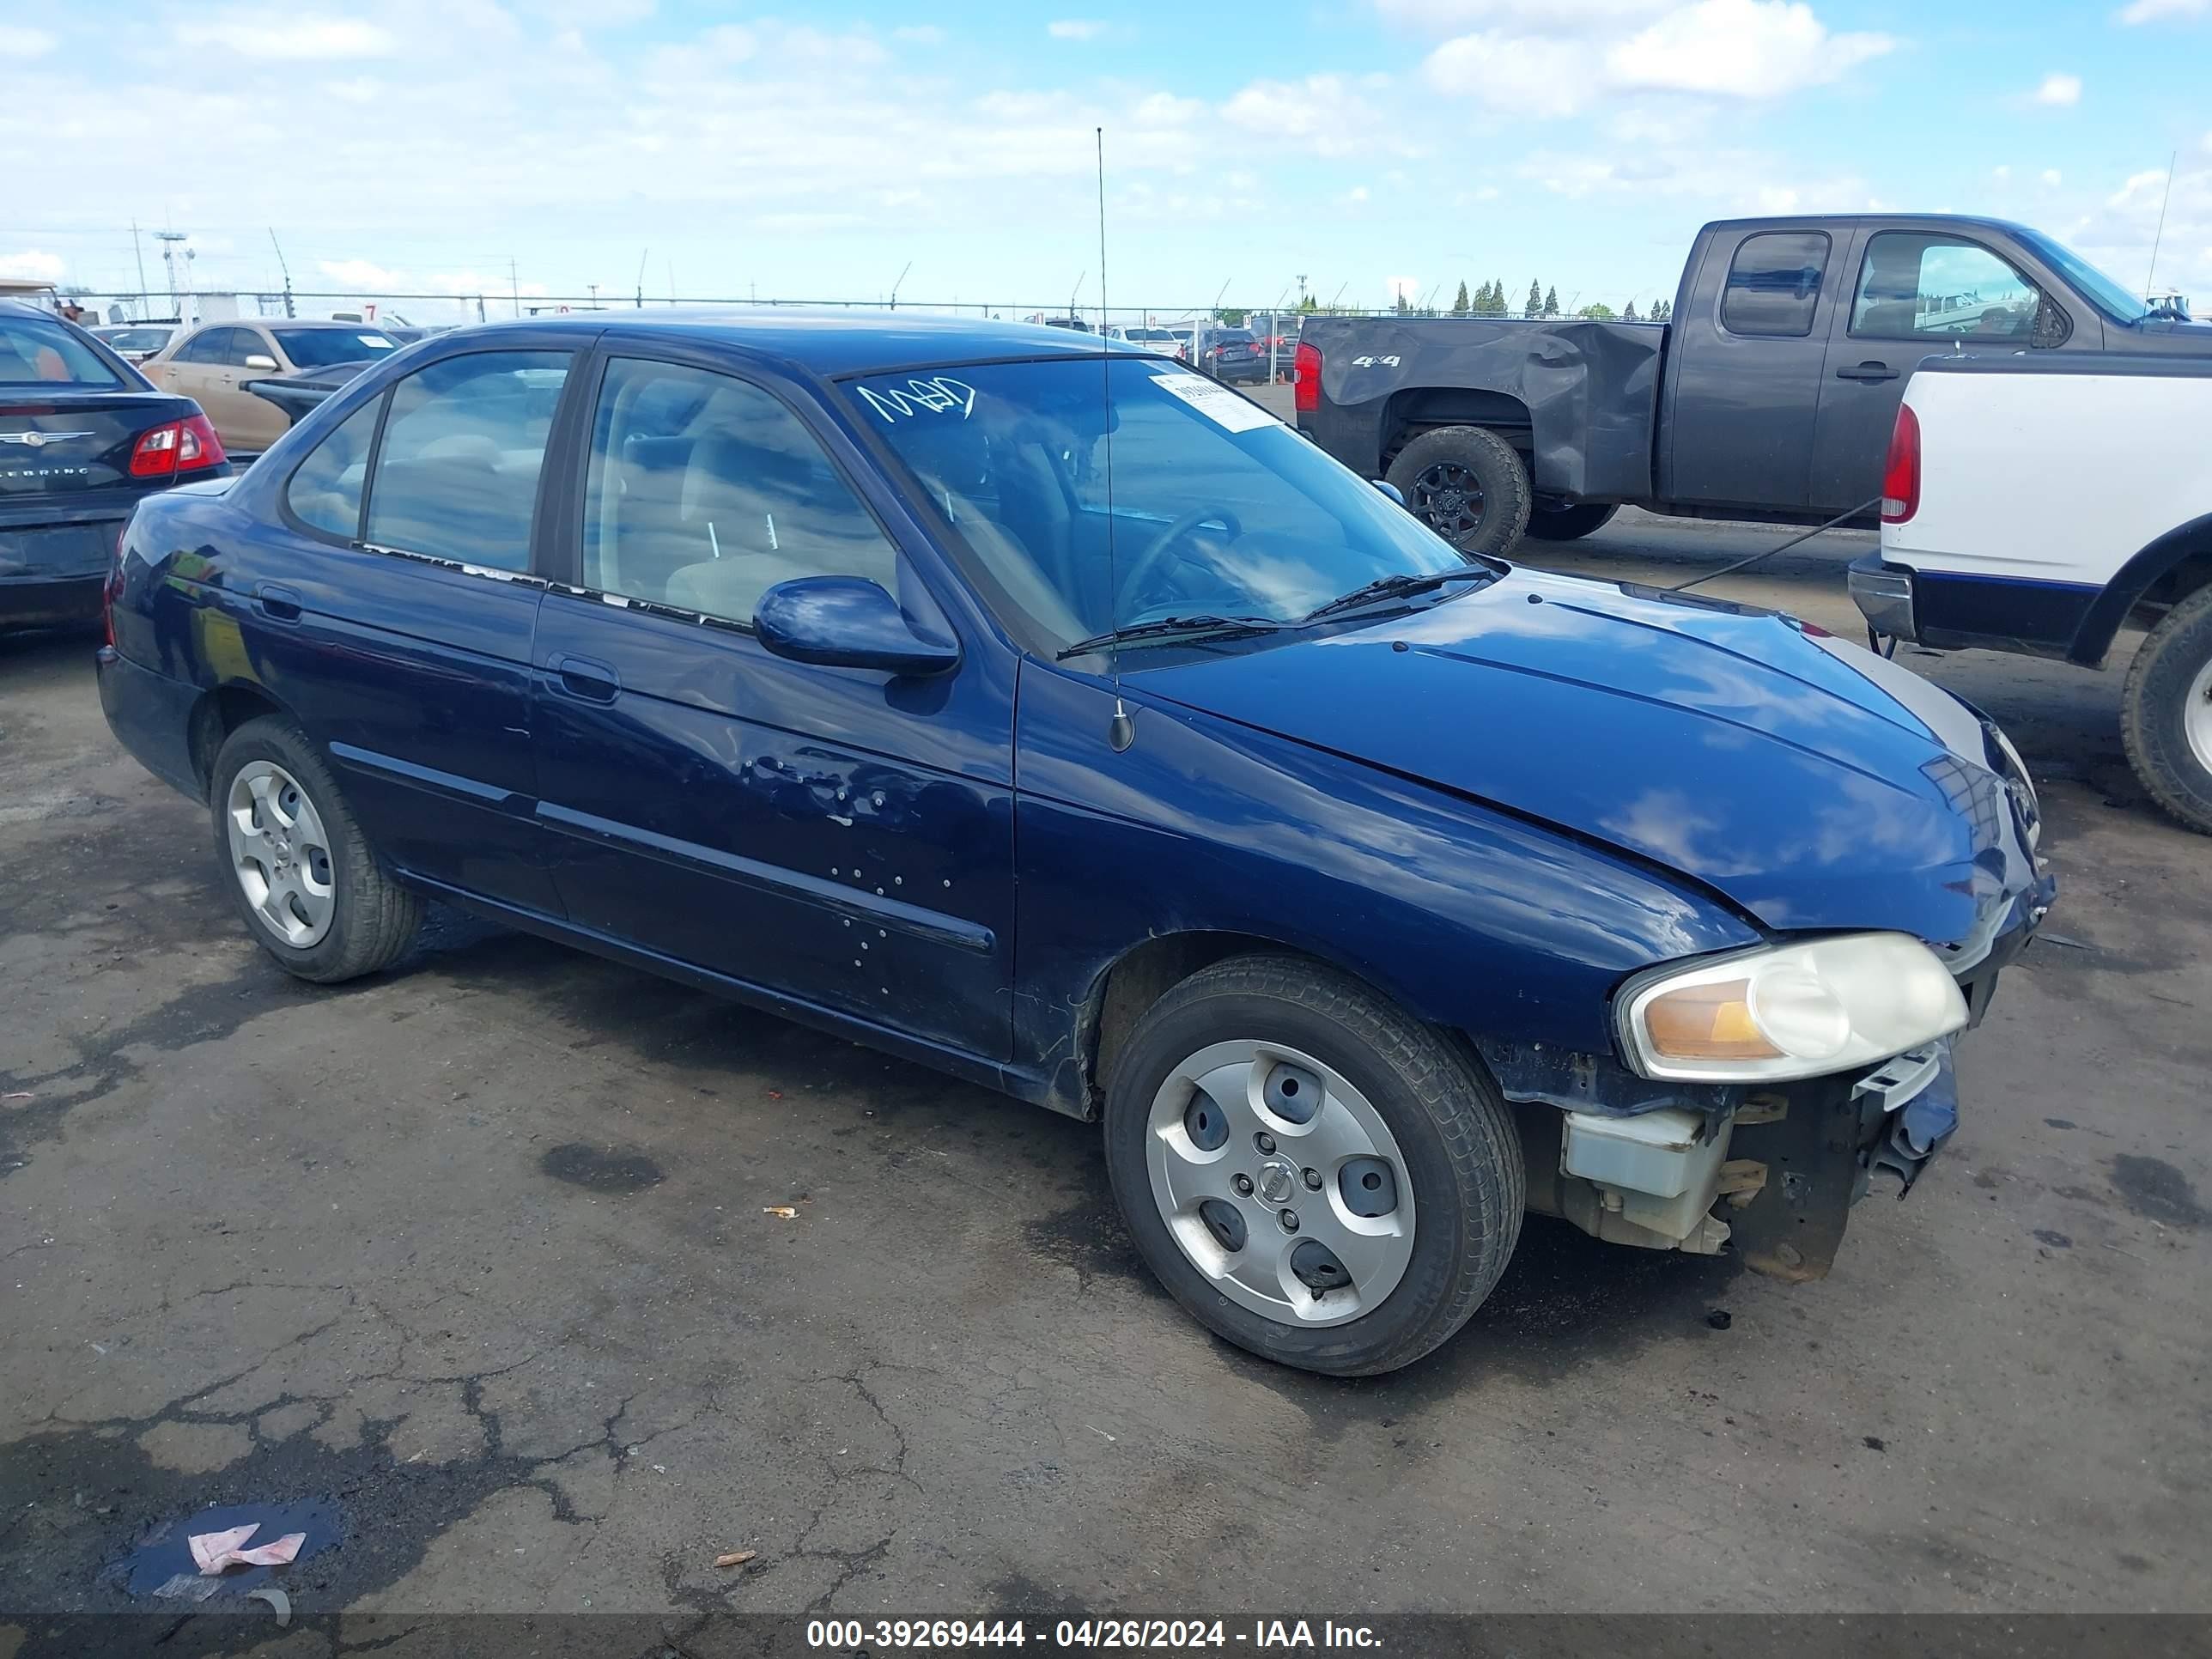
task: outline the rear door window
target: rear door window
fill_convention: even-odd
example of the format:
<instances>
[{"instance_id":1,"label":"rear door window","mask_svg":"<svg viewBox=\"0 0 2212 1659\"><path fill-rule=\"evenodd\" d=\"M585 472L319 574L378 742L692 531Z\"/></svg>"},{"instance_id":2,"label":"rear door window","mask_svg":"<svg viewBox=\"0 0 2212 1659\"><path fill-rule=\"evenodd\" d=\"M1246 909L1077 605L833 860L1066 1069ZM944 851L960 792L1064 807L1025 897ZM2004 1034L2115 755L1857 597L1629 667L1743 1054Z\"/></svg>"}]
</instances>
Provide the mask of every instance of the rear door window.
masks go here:
<instances>
[{"instance_id":1,"label":"rear door window","mask_svg":"<svg viewBox=\"0 0 2212 1659\"><path fill-rule=\"evenodd\" d=\"M233 330L217 327L201 330L185 341L175 354L173 361L204 364L222 364L226 361L229 338Z\"/></svg>"},{"instance_id":2,"label":"rear door window","mask_svg":"<svg viewBox=\"0 0 2212 1659\"><path fill-rule=\"evenodd\" d=\"M0 314L0 386L59 385L115 388L125 384L79 333L58 319L15 314Z\"/></svg>"},{"instance_id":3,"label":"rear door window","mask_svg":"<svg viewBox=\"0 0 2212 1659\"><path fill-rule=\"evenodd\" d=\"M1730 265L1723 300L1721 321L1725 330L1739 336L1801 337L1810 334L1831 244L1827 234L1816 232L1765 233L1747 237L1738 247Z\"/></svg>"},{"instance_id":4,"label":"rear door window","mask_svg":"<svg viewBox=\"0 0 2212 1659\"><path fill-rule=\"evenodd\" d=\"M379 398L364 405L328 434L295 469L287 486L286 501L295 517L315 532L349 543L358 538L363 490L371 447L384 398Z\"/></svg>"},{"instance_id":5,"label":"rear door window","mask_svg":"<svg viewBox=\"0 0 2212 1659\"><path fill-rule=\"evenodd\" d=\"M555 412L570 363L568 352L497 351L465 355L430 364L395 386L371 484L366 540L380 546L511 573L527 571L538 480Z\"/></svg>"}]
</instances>

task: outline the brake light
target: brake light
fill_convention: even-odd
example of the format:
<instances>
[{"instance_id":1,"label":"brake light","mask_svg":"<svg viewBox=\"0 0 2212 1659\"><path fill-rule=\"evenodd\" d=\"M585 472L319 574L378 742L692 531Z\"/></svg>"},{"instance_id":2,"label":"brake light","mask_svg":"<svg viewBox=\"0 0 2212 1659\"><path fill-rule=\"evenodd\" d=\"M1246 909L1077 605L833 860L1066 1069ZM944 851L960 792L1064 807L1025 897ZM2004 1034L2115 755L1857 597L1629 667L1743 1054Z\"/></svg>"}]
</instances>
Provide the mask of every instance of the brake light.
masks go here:
<instances>
[{"instance_id":1,"label":"brake light","mask_svg":"<svg viewBox=\"0 0 2212 1659\"><path fill-rule=\"evenodd\" d=\"M1293 358L1294 410L1299 413L1316 412L1320 404L1322 357L1319 349L1311 343L1302 341L1296 347Z\"/></svg>"},{"instance_id":2,"label":"brake light","mask_svg":"<svg viewBox=\"0 0 2212 1659\"><path fill-rule=\"evenodd\" d=\"M222 463L226 458L220 441L204 414L197 414L183 420L153 428L141 434L133 448L129 471L133 477L156 477L206 468Z\"/></svg>"},{"instance_id":3,"label":"brake light","mask_svg":"<svg viewBox=\"0 0 2212 1659\"><path fill-rule=\"evenodd\" d=\"M1919 503L1921 455L1920 431L1917 416L1911 406L1900 404L1892 435L1885 467L1880 515L1884 523L1904 523L1914 517Z\"/></svg>"}]
</instances>

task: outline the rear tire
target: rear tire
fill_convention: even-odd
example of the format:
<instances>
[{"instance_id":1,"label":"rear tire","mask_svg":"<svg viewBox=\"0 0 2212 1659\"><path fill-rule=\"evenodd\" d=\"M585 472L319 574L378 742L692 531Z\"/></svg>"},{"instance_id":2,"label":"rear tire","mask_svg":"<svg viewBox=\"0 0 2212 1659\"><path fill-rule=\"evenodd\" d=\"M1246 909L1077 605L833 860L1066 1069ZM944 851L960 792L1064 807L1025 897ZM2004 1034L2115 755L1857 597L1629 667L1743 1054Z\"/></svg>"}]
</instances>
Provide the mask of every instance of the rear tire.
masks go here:
<instances>
[{"instance_id":1,"label":"rear tire","mask_svg":"<svg viewBox=\"0 0 2212 1659\"><path fill-rule=\"evenodd\" d=\"M2131 766L2145 788L2176 820L2201 833L2212 834L2212 587L2200 589L2171 608L2139 648L2126 679L2122 708L2122 735Z\"/></svg>"},{"instance_id":2,"label":"rear tire","mask_svg":"<svg viewBox=\"0 0 2212 1659\"><path fill-rule=\"evenodd\" d=\"M1394 459L1385 477L1403 495L1407 509L1463 552L1501 556L1520 538L1531 519L1532 496L1528 471L1516 450L1494 433L1477 427L1439 428L1414 437Z\"/></svg>"},{"instance_id":3,"label":"rear tire","mask_svg":"<svg viewBox=\"0 0 2212 1659\"><path fill-rule=\"evenodd\" d=\"M1455 1334L1490 1293L1516 1245L1525 1202L1525 1168L1517 1132L1499 1094L1468 1054L1347 975L1296 957L1236 957L1205 969L1167 992L1139 1021L1109 1080L1104 1125L1109 1176L1134 1241L1156 1276L1186 1309L1221 1337L1261 1357L1325 1375L1355 1376L1388 1372L1420 1358ZM1317 1285L1307 1273L1328 1272L1297 1255L1316 1244L1342 1249L1338 1278ZM1298 1121L1285 1074L1306 1079L1307 1119ZM1154 1168L1174 1157L1166 1185L1192 1177L1178 1206ZM1227 1085L1200 1090L1192 1074L1227 1079ZM1277 1317L1260 1310L1279 1293ZM1261 1114L1255 1097L1284 1110Z\"/></svg>"},{"instance_id":4,"label":"rear tire","mask_svg":"<svg viewBox=\"0 0 2212 1659\"><path fill-rule=\"evenodd\" d=\"M380 970L404 952L421 922L422 898L395 883L381 868L328 768L304 735L281 717L266 716L245 722L224 740L211 769L210 795L215 848L224 884L254 939L289 972L311 982L336 983ZM297 901L288 904L282 896L285 870L272 869L272 859L296 876ZM271 830L287 831L272 852Z\"/></svg>"},{"instance_id":5,"label":"rear tire","mask_svg":"<svg viewBox=\"0 0 2212 1659\"><path fill-rule=\"evenodd\" d=\"M1606 526L1618 513L1618 503L1585 503L1550 508L1539 504L1532 511L1525 532L1529 538L1551 542L1566 542L1586 537Z\"/></svg>"}]
</instances>

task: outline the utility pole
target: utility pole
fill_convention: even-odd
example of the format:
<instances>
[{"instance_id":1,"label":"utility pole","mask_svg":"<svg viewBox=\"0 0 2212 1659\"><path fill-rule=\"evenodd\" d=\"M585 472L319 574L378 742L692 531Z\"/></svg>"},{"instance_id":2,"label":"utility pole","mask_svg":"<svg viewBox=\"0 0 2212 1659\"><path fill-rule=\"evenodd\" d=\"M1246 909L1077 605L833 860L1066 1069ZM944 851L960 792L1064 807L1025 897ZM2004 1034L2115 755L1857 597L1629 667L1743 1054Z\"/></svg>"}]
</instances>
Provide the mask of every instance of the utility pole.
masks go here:
<instances>
[{"instance_id":1,"label":"utility pole","mask_svg":"<svg viewBox=\"0 0 2212 1659\"><path fill-rule=\"evenodd\" d=\"M283 276L286 313L288 319L296 317L289 266L282 252L281 246L271 226L268 230Z\"/></svg>"},{"instance_id":2,"label":"utility pole","mask_svg":"<svg viewBox=\"0 0 2212 1659\"><path fill-rule=\"evenodd\" d=\"M599 285L595 283L586 283L591 296L591 304L590 308L595 311L599 308L597 299Z\"/></svg>"},{"instance_id":3,"label":"utility pole","mask_svg":"<svg viewBox=\"0 0 2212 1659\"><path fill-rule=\"evenodd\" d=\"M131 228L135 258L140 284L140 307L143 313L146 307L147 283L139 236L139 228L133 219Z\"/></svg>"},{"instance_id":4,"label":"utility pole","mask_svg":"<svg viewBox=\"0 0 2212 1659\"><path fill-rule=\"evenodd\" d=\"M510 255L510 279L514 318L520 319L521 313L519 292L519 282L514 258Z\"/></svg>"},{"instance_id":5,"label":"utility pole","mask_svg":"<svg viewBox=\"0 0 2212 1659\"><path fill-rule=\"evenodd\" d=\"M1301 273L1296 276L1299 291L1299 303L1301 311L1304 310L1308 291L1308 277L1306 274Z\"/></svg>"},{"instance_id":6,"label":"utility pole","mask_svg":"<svg viewBox=\"0 0 2212 1659\"><path fill-rule=\"evenodd\" d=\"M640 267L636 281L635 304L635 308L642 309L642 279L649 253L649 246L641 253Z\"/></svg>"},{"instance_id":7,"label":"utility pole","mask_svg":"<svg viewBox=\"0 0 2212 1659\"><path fill-rule=\"evenodd\" d=\"M889 309L895 311L896 307L899 289L907 275L910 272L913 262L908 260L890 288L889 301Z\"/></svg>"}]
</instances>

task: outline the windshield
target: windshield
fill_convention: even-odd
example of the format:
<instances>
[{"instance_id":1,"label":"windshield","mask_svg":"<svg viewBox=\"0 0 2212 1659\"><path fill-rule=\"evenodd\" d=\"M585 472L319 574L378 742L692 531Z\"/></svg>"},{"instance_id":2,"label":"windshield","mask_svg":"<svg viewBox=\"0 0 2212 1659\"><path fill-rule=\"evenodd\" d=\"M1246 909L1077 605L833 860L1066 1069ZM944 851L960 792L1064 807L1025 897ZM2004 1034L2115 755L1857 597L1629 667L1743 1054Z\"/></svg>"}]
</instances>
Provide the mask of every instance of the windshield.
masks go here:
<instances>
[{"instance_id":1,"label":"windshield","mask_svg":"<svg viewBox=\"0 0 2212 1659\"><path fill-rule=\"evenodd\" d=\"M147 326L111 328L94 331L96 335L118 351L158 351L167 342L171 331L164 328Z\"/></svg>"},{"instance_id":2,"label":"windshield","mask_svg":"<svg viewBox=\"0 0 2212 1659\"><path fill-rule=\"evenodd\" d=\"M313 368L374 358L397 349L397 343L374 329L279 329L273 334L292 363L301 368Z\"/></svg>"},{"instance_id":3,"label":"windshield","mask_svg":"<svg viewBox=\"0 0 2212 1659\"><path fill-rule=\"evenodd\" d=\"M70 386L114 389L125 384L78 332L58 319L0 314L0 385Z\"/></svg>"},{"instance_id":4,"label":"windshield","mask_svg":"<svg viewBox=\"0 0 2212 1659\"><path fill-rule=\"evenodd\" d=\"M2021 239L2104 312L2125 324L2142 320L2150 309L2144 301L2072 250L2036 231L2021 231Z\"/></svg>"},{"instance_id":5,"label":"windshield","mask_svg":"<svg viewBox=\"0 0 2212 1659\"><path fill-rule=\"evenodd\" d=\"M856 416L881 434L1012 603L1060 645L1159 618L1215 614L1294 623L1328 601L1382 576L1467 571L1468 562L1382 494L1259 406L1203 376L1151 356L966 367L862 379L848 386ZM1110 493L1103 407L1111 384Z\"/></svg>"},{"instance_id":6,"label":"windshield","mask_svg":"<svg viewBox=\"0 0 2212 1659\"><path fill-rule=\"evenodd\" d=\"M1176 337L1165 328L1146 327L1132 327L1124 331L1125 337L1133 342L1159 343L1170 342Z\"/></svg>"}]
</instances>

